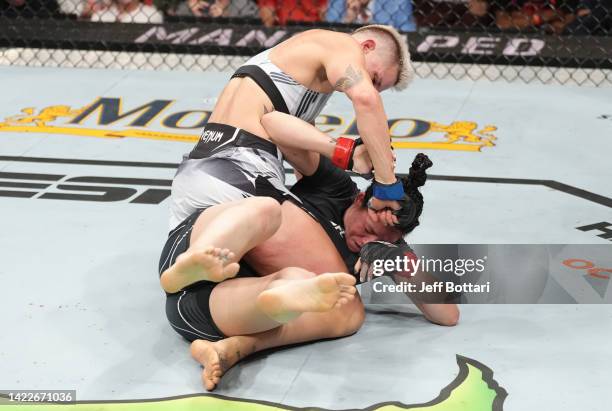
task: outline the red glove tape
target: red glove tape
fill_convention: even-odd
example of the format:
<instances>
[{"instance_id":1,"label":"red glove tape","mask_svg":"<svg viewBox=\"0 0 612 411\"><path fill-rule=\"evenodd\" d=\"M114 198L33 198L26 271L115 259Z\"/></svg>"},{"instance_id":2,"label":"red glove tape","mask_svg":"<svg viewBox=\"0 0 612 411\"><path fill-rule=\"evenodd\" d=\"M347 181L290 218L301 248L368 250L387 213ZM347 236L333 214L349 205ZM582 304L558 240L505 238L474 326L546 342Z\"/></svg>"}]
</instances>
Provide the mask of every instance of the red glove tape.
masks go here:
<instances>
[{"instance_id":1,"label":"red glove tape","mask_svg":"<svg viewBox=\"0 0 612 411\"><path fill-rule=\"evenodd\" d=\"M356 142L353 139L344 137L339 137L336 144L332 159L333 164L340 168L346 170L350 164Z\"/></svg>"}]
</instances>

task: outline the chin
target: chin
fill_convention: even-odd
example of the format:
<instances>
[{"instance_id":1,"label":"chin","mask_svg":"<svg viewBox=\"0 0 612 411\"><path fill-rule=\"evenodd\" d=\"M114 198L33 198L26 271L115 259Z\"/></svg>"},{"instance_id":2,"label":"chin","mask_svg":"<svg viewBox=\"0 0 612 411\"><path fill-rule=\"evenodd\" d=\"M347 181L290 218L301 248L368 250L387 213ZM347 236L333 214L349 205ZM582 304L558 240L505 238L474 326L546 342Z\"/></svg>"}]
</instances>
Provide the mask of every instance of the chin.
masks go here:
<instances>
[{"instance_id":1,"label":"chin","mask_svg":"<svg viewBox=\"0 0 612 411\"><path fill-rule=\"evenodd\" d=\"M360 247L359 247L354 243L351 240L350 242L347 238L347 246L351 252L357 253L360 252Z\"/></svg>"}]
</instances>

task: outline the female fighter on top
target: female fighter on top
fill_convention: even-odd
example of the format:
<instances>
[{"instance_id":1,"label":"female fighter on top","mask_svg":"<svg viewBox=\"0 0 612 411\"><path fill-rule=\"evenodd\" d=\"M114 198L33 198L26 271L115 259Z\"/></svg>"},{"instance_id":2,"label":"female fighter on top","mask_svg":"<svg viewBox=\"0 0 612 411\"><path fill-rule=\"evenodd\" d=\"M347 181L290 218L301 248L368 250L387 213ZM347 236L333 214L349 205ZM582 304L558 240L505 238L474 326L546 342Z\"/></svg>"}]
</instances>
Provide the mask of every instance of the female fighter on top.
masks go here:
<instances>
[{"instance_id":1,"label":"female fighter on top","mask_svg":"<svg viewBox=\"0 0 612 411\"><path fill-rule=\"evenodd\" d=\"M170 229L174 229L194 211L256 195L257 191L257 177L262 176L278 190L288 194L285 185L281 154L260 122L265 113L275 111L313 123L333 91L343 92L351 99L355 112L358 130L376 171L372 209L379 210L386 208L397 209L404 194L402 185L395 177L387 120L379 92L392 87L399 89L406 87L413 74L406 41L391 26L364 26L351 34L322 30L311 30L301 33L254 57L238 69L222 92L198 143L182 162L174 178L172 189ZM349 163L346 159L354 149L353 140L343 139L337 142L338 164L348 168ZM237 258L244 250L233 250Z\"/></svg>"}]
</instances>

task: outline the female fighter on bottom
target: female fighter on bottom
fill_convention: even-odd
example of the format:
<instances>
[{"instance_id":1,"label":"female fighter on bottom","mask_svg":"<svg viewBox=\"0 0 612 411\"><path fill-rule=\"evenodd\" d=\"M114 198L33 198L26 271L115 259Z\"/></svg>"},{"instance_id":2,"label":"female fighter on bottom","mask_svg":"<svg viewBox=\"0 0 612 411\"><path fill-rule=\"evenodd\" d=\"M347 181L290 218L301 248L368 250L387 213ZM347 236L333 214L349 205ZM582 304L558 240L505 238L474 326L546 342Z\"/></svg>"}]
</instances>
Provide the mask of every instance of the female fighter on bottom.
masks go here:
<instances>
[{"instance_id":1,"label":"female fighter on bottom","mask_svg":"<svg viewBox=\"0 0 612 411\"><path fill-rule=\"evenodd\" d=\"M281 205L269 198L251 198L198 211L186 220L170 234L160 262L161 283L168 294L166 310L171 326L192 343L192 356L205 367L202 377L206 389L213 389L224 372L235 363L253 352L282 345L352 334L361 326L364 316L362 303L354 295L354 277L340 273L314 275L329 270L347 272L356 259L355 255L365 243L377 240L396 241L417 225L422 206L422 198L415 187L425 182L425 169L432 163L424 156L404 185L412 200L397 215L383 214L372 216L365 206L367 193L360 193L345 172L335 167L326 159L315 155L311 164L303 163L297 167L306 177L293 187L302 205L288 200ZM440 324L453 325L459 316L455 306L421 305L427 319ZM236 261L253 247L241 264L239 278L218 282L233 276L238 269ZM263 278L253 278L252 266L260 274L274 273ZM280 269L290 265L298 265L309 270L294 268ZM401 224L399 228L390 224L394 220Z\"/></svg>"}]
</instances>

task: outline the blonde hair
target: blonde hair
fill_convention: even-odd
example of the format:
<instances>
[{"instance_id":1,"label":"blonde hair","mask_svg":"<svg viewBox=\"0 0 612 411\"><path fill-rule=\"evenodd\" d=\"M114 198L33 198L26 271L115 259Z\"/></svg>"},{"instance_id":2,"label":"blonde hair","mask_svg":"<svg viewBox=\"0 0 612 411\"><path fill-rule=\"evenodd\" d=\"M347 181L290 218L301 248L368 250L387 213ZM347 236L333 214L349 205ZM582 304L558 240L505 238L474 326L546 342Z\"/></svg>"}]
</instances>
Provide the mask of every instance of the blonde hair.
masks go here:
<instances>
[{"instance_id":1,"label":"blonde hair","mask_svg":"<svg viewBox=\"0 0 612 411\"><path fill-rule=\"evenodd\" d=\"M352 34L360 33L364 33L372 32L377 34L381 34L387 38L390 38L396 47L397 56L399 67L399 72L398 79L394 87L395 90L404 90L412 81L414 77L414 71L407 43L396 29L387 25L378 25L374 24L361 27L355 30Z\"/></svg>"}]
</instances>

